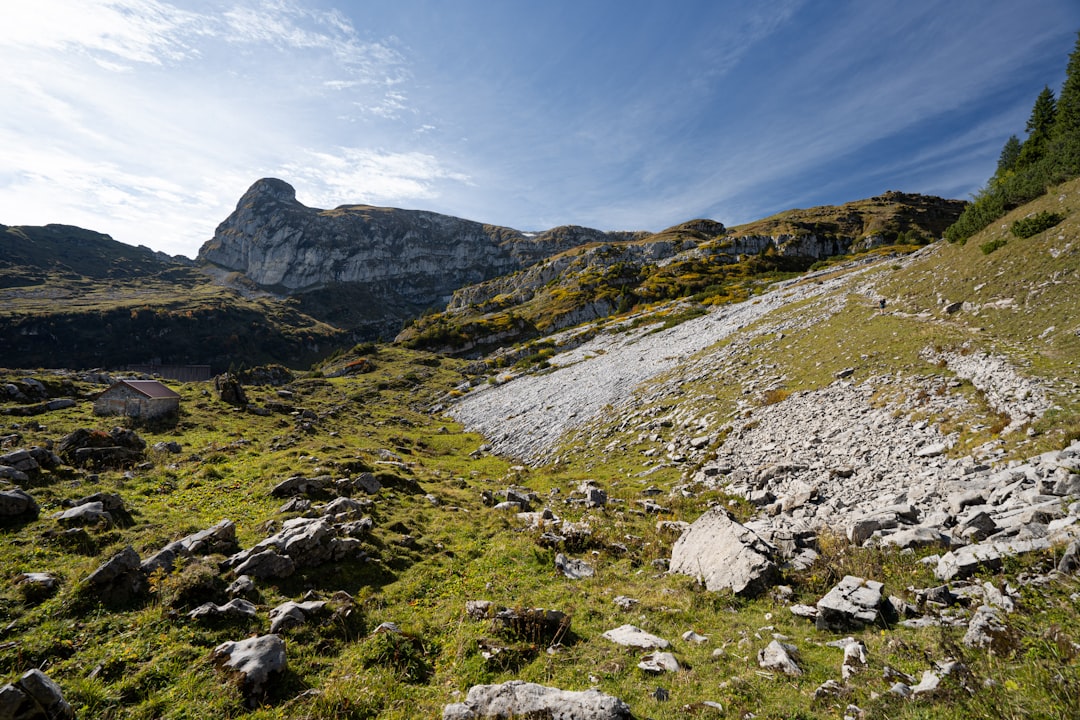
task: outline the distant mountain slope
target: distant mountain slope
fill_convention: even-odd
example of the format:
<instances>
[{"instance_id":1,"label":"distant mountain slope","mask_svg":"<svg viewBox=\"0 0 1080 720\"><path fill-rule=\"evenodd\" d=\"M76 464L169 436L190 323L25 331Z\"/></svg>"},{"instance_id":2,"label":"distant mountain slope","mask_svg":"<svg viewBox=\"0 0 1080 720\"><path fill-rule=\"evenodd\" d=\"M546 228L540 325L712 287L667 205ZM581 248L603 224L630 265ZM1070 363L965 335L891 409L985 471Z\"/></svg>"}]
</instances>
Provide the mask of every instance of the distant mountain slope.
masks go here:
<instances>
[{"instance_id":1,"label":"distant mountain slope","mask_svg":"<svg viewBox=\"0 0 1080 720\"><path fill-rule=\"evenodd\" d=\"M275 361L303 367L348 340L346 334L270 297L249 298L223 287L186 261L112 240L109 236L70 225L0 227L0 344L4 349L0 365L11 367L117 368L130 364L209 364L218 372L238 365Z\"/></svg>"},{"instance_id":2,"label":"distant mountain slope","mask_svg":"<svg viewBox=\"0 0 1080 720\"><path fill-rule=\"evenodd\" d=\"M672 328L665 319L679 312L677 303L657 305L621 320L606 319L541 342L543 365L489 366L490 382L483 382L453 405L451 412L460 422L487 435L493 451L536 464L572 459L591 465L604 463L596 448L634 449L657 459L657 466L684 470L695 453L690 438L721 438L750 408L784 402L789 395L822 389L842 377L858 384L875 377L894 384L895 397L928 414L931 397L961 396L940 421L957 446L991 455L1026 447L1028 453L1061 447L1080 435L1080 294L1080 180L1074 180L1004 217L1001 224L985 230L964 246L939 241L903 258L871 254L778 284L750 300L713 308ZM1010 232L1019 221L1049 213L1061 217L1060 223L1026 239ZM1045 416L1015 409L1031 400L1033 385L1051 398ZM879 310L879 298L886 298L886 311ZM1026 432L1004 432L1015 426Z\"/></svg>"},{"instance_id":3,"label":"distant mountain slope","mask_svg":"<svg viewBox=\"0 0 1080 720\"><path fill-rule=\"evenodd\" d=\"M43 283L48 273L55 272L71 277L102 279L129 278L156 274L184 267L184 262L143 246L135 247L116 241L107 235L69 225L52 224L44 226L0 226L0 286L33 285Z\"/></svg>"},{"instance_id":4,"label":"distant mountain slope","mask_svg":"<svg viewBox=\"0 0 1080 720\"><path fill-rule=\"evenodd\" d=\"M760 221L730 229L715 220L696 219L650 235L641 235L619 242L589 243L545 259L522 271L458 290L444 312L418 318L397 337L414 347L455 354L480 355L502 345L543 336L580 323L628 311L634 307L683 297L709 306L743 300L767 282L790 276L828 259L888 247L907 252L938 238L963 210L964 202L892 191L883 195L842 205L788 211Z\"/></svg>"},{"instance_id":5,"label":"distant mountain slope","mask_svg":"<svg viewBox=\"0 0 1080 720\"><path fill-rule=\"evenodd\" d=\"M303 310L366 337L396 333L403 322L427 309L443 305L454 291L467 285L516 271L545 257L583 243L626 239L630 234L611 234L585 228L566 227L533 234L430 212L350 204L326 211L298 203L292 185L277 179L262 179L253 184L240 200L236 208L199 252L199 261L240 275L244 279L276 293L296 296Z\"/></svg>"}]
</instances>

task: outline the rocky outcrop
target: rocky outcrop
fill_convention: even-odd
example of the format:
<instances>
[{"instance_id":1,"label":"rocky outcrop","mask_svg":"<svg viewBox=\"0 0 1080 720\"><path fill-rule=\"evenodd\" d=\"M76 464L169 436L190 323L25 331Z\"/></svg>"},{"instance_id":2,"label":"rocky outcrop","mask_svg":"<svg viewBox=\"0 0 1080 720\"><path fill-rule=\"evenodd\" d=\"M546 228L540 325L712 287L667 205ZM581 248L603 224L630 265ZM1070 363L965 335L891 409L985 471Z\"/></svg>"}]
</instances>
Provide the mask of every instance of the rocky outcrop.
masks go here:
<instances>
[{"instance_id":1,"label":"rocky outcrop","mask_svg":"<svg viewBox=\"0 0 1080 720\"><path fill-rule=\"evenodd\" d=\"M213 238L202 246L198 259L229 271L238 272L260 286L292 292L345 283L363 284L375 292L395 293L424 308L462 287L517 270L573 243L593 241L595 233L555 233L543 236L527 236L515 230L429 212L348 204L329 211L308 207L297 201L294 188L280 179L259 179L241 198L234 212L218 226Z\"/></svg>"},{"instance_id":2,"label":"rocky outcrop","mask_svg":"<svg viewBox=\"0 0 1080 720\"><path fill-rule=\"evenodd\" d=\"M516 680L499 685L484 685L471 687L465 701L444 707L443 720L478 720L482 718L590 718L596 720L629 720L632 716L630 709L623 701L595 690L579 692L567 691Z\"/></svg>"}]
</instances>

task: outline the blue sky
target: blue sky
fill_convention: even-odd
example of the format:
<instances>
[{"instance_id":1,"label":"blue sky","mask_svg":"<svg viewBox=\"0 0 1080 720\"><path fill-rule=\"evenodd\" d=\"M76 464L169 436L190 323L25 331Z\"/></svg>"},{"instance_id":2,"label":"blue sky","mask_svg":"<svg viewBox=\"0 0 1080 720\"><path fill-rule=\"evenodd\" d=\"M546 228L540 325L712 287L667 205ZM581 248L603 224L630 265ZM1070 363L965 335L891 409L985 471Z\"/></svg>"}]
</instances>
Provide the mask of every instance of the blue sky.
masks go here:
<instances>
[{"instance_id":1,"label":"blue sky","mask_svg":"<svg viewBox=\"0 0 1080 720\"><path fill-rule=\"evenodd\" d=\"M192 257L255 179L274 175L294 185L301 201L316 208L361 203L430 210L530 231L573 223L603 229L658 229L701 216L735 226L789 208L841 203L893 190L966 198L986 182L1010 133L1024 137L1024 124L1043 85L1058 91L1080 27L1080 3L1075 0L544 0L371 0L7 0L0 5L0 224L68 223L104 232L121 241Z\"/></svg>"}]
</instances>

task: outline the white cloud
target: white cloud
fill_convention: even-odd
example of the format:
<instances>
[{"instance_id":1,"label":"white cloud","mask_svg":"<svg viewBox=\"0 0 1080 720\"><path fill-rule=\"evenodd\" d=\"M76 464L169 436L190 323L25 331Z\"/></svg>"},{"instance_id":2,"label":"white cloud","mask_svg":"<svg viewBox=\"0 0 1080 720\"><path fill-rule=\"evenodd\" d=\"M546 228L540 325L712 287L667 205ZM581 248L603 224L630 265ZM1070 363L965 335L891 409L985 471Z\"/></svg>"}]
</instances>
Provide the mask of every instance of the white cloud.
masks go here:
<instances>
[{"instance_id":1,"label":"white cloud","mask_svg":"<svg viewBox=\"0 0 1080 720\"><path fill-rule=\"evenodd\" d=\"M466 175L444 168L434 156L418 152L395 153L361 148L339 148L333 153L309 149L301 160L287 163L281 169L281 174L296 186L300 201L316 207L332 207L343 204L391 204L436 198L439 193L437 185L441 182L468 183L470 179Z\"/></svg>"}]
</instances>

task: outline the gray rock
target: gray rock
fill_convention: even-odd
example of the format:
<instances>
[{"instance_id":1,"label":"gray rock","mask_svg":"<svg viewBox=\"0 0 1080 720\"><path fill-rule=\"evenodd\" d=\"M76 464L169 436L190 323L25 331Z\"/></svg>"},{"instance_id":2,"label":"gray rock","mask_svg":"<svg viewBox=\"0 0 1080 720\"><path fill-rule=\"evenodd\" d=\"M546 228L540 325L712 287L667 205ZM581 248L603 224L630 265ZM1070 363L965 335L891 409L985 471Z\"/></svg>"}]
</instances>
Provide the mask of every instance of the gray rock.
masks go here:
<instances>
[{"instance_id":1,"label":"gray rock","mask_svg":"<svg viewBox=\"0 0 1080 720\"><path fill-rule=\"evenodd\" d=\"M999 609L986 605L981 605L970 621L962 642L969 647L988 648L998 651L1008 648L1009 630Z\"/></svg>"},{"instance_id":2,"label":"gray rock","mask_svg":"<svg viewBox=\"0 0 1080 720\"><path fill-rule=\"evenodd\" d=\"M177 554L173 548L169 547L165 547L153 555L142 562L140 568L143 573L148 576L160 570L166 574L172 573L174 569Z\"/></svg>"},{"instance_id":3,"label":"gray rock","mask_svg":"<svg viewBox=\"0 0 1080 720\"><path fill-rule=\"evenodd\" d=\"M277 484L271 491L271 495L275 497L289 497L298 495L311 496L316 496L326 492L326 488L331 478L324 476L313 478L301 476L293 476Z\"/></svg>"},{"instance_id":4,"label":"gray rock","mask_svg":"<svg viewBox=\"0 0 1080 720\"><path fill-rule=\"evenodd\" d=\"M290 557L281 555L274 548L268 548L254 554L247 555L237 564L233 568L237 574L245 574L257 579L282 578L292 575L296 569L296 565Z\"/></svg>"},{"instance_id":5,"label":"gray rock","mask_svg":"<svg viewBox=\"0 0 1080 720\"><path fill-rule=\"evenodd\" d=\"M33 497L18 487L0 491L0 518L36 518L39 512L39 506Z\"/></svg>"},{"instance_id":6,"label":"gray rock","mask_svg":"<svg viewBox=\"0 0 1080 720\"><path fill-rule=\"evenodd\" d=\"M100 524L113 525L113 516L105 510L102 502L90 502L53 514L51 517L64 526L95 525Z\"/></svg>"},{"instance_id":7,"label":"gray rock","mask_svg":"<svg viewBox=\"0 0 1080 720\"><path fill-rule=\"evenodd\" d=\"M248 597L254 597L257 593L257 589L255 584L251 577L247 575L239 575L226 589L226 595L231 598Z\"/></svg>"},{"instance_id":8,"label":"gray rock","mask_svg":"<svg viewBox=\"0 0 1080 720\"><path fill-rule=\"evenodd\" d=\"M353 480L353 486L357 489L369 495L377 494L382 488L380 481L370 472L363 472Z\"/></svg>"},{"instance_id":9,"label":"gray rock","mask_svg":"<svg viewBox=\"0 0 1080 720\"><path fill-rule=\"evenodd\" d=\"M60 686L38 669L33 669L26 672L14 683L10 683L0 687L0 720L73 720L75 716L74 710L64 698Z\"/></svg>"},{"instance_id":10,"label":"gray rock","mask_svg":"<svg viewBox=\"0 0 1080 720\"><path fill-rule=\"evenodd\" d=\"M284 674L287 668L286 650L284 641L279 635L270 634L234 642L225 642L215 648L212 654L212 658L218 666L232 675L239 684L249 707L256 707L265 696L269 685Z\"/></svg>"},{"instance_id":11,"label":"gray rock","mask_svg":"<svg viewBox=\"0 0 1080 720\"><path fill-rule=\"evenodd\" d=\"M148 587L146 576L142 573L140 557L130 545L123 550L114 555L83 580L83 584L89 597L108 604L125 603L142 594Z\"/></svg>"},{"instance_id":12,"label":"gray rock","mask_svg":"<svg viewBox=\"0 0 1080 720\"><path fill-rule=\"evenodd\" d=\"M671 646L667 640L651 634L633 625L625 624L616 628L603 633L602 637L619 645L647 649L666 649Z\"/></svg>"},{"instance_id":13,"label":"gray rock","mask_svg":"<svg viewBox=\"0 0 1080 720\"><path fill-rule=\"evenodd\" d=\"M371 505L370 501L360 501L344 497L339 497L328 503L321 509L320 514L333 522L341 522L352 519L357 519L361 517L366 509Z\"/></svg>"},{"instance_id":14,"label":"gray rock","mask_svg":"<svg viewBox=\"0 0 1080 720\"><path fill-rule=\"evenodd\" d=\"M574 580L578 580L595 576L595 570L591 565L582 560L571 558L561 553L557 553L555 560L555 567L560 573L569 579Z\"/></svg>"},{"instance_id":15,"label":"gray rock","mask_svg":"<svg viewBox=\"0 0 1080 720\"><path fill-rule=\"evenodd\" d=\"M1003 557L1045 550L1051 546L1047 539L1034 539L1032 540L1018 540L1010 542L986 543L965 546L947 553L938 560L935 575L938 579L946 581L965 578L975 573L979 568L996 569L1001 566Z\"/></svg>"},{"instance_id":16,"label":"gray rock","mask_svg":"<svg viewBox=\"0 0 1080 720\"><path fill-rule=\"evenodd\" d=\"M244 599L235 598L223 605L218 605L212 602L205 603L190 611L187 615L189 619L195 620L238 619L248 620L257 617L257 610L254 604Z\"/></svg>"},{"instance_id":17,"label":"gray rock","mask_svg":"<svg viewBox=\"0 0 1080 720\"><path fill-rule=\"evenodd\" d=\"M816 605L818 612L815 626L820 630L838 631L857 630L882 620L889 621L894 620L892 607L882 593L883 583L846 575L840 583L827 593Z\"/></svg>"},{"instance_id":18,"label":"gray rock","mask_svg":"<svg viewBox=\"0 0 1080 720\"><path fill-rule=\"evenodd\" d=\"M777 581L779 570L775 561L776 549L748 528L738 523L723 508L713 508L698 518L676 542L672 551L670 572L686 574L697 578L710 591L729 589L738 595L751 596L760 594Z\"/></svg>"},{"instance_id":19,"label":"gray rock","mask_svg":"<svg viewBox=\"0 0 1080 720\"><path fill-rule=\"evenodd\" d=\"M918 548L934 546L948 547L952 542L950 537L938 529L925 525L904 529L882 537L881 545L893 546L903 549Z\"/></svg>"},{"instance_id":20,"label":"gray rock","mask_svg":"<svg viewBox=\"0 0 1080 720\"><path fill-rule=\"evenodd\" d=\"M164 549L172 552L174 557L196 557L214 554L227 554L235 552L237 548L235 523L227 519L223 519L210 528L192 534L166 545Z\"/></svg>"},{"instance_id":21,"label":"gray rock","mask_svg":"<svg viewBox=\"0 0 1080 720\"><path fill-rule=\"evenodd\" d=\"M285 629L298 626L306 623L309 616L319 613L325 610L327 602L314 600L299 603L288 601L272 609L269 614L271 622L270 632L275 634Z\"/></svg>"},{"instance_id":22,"label":"gray rock","mask_svg":"<svg viewBox=\"0 0 1080 720\"><path fill-rule=\"evenodd\" d=\"M769 670L777 671L789 676L799 676L804 673L797 663L797 648L793 645L774 640L758 653L758 662L760 667Z\"/></svg>"},{"instance_id":23,"label":"gray rock","mask_svg":"<svg viewBox=\"0 0 1080 720\"><path fill-rule=\"evenodd\" d=\"M632 716L630 709L623 701L593 689L579 692L563 690L515 680L499 685L483 685L470 688L464 702L447 705L442 714L443 720L504 720L508 718L530 718L558 720L631 720Z\"/></svg>"},{"instance_id":24,"label":"gray rock","mask_svg":"<svg viewBox=\"0 0 1080 720\"><path fill-rule=\"evenodd\" d=\"M672 653L666 652L655 652L647 654L638 664L637 667L645 672L653 674L661 674L667 672L677 672L682 669L677 659Z\"/></svg>"}]
</instances>

